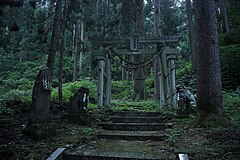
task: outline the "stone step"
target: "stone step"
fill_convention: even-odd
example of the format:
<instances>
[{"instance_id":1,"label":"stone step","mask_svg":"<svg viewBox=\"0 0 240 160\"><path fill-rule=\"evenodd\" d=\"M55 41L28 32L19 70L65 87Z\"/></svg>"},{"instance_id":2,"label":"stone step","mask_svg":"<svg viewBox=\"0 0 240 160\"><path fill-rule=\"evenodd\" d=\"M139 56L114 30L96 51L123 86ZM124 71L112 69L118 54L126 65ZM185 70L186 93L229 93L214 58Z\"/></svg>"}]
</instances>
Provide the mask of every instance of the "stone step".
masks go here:
<instances>
[{"instance_id":1,"label":"stone step","mask_svg":"<svg viewBox=\"0 0 240 160\"><path fill-rule=\"evenodd\" d=\"M144 158L133 158L123 157L107 156L102 156L86 155L65 155L64 158L64 160L160 160L162 159L157 159L153 158L149 159L148 157L148 159Z\"/></svg>"},{"instance_id":2,"label":"stone step","mask_svg":"<svg viewBox=\"0 0 240 160\"><path fill-rule=\"evenodd\" d=\"M69 160L78 160L82 159L97 160L148 160L171 159L176 157L173 148L169 147L164 141L134 141L116 140L96 139L96 140L89 142L86 144L79 144L67 149L64 153L64 159Z\"/></svg>"},{"instance_id":3,"label":"stone step","mask_svg":"<svg viewBox=\"0 0 240 160\"><path fill-rule=\"evenodd\" d=\"M167 120L170 120L170 117L165 116L157 117L126 117L112 116L111 119L112 122L115 123L160 123Z\"/></svg>"},{"instance_id":4,"label":"stone step","mask_svg":"<svg viewBox=\"0 0 240 160\"><path fill-rule=\"evenodd\" d=\"M129 111L121 111L119 112L115 112L114 111L113 116L124 117L158 117L162 115L158 112L145 112Z\"/></svg>"},{"instance_id":5,"label":"stone step","mask_svg":"<svg viewBox=\"0 0 240 160\"><path fill-rule=\"evenodd\" d=\"M110 130L128 131L160 131L165 129L163 128L170 128L172 125L172 123L112 123L104 122L99 124L103 129Z\"/></svg>"},{"instance_id":6,"label":"stone step","mask_svg":"<svg viewBox=\"0 0 240 160\"><path fill-rule=\"evenodd\" d=\"M149 141L147 140L156 141L160 141L164 140L165 137L166 139L166 135L159 131L104 131L104 132L97 134L97 137L101 139L121 140L134 141Z\"/></svg>"}]
</instances>

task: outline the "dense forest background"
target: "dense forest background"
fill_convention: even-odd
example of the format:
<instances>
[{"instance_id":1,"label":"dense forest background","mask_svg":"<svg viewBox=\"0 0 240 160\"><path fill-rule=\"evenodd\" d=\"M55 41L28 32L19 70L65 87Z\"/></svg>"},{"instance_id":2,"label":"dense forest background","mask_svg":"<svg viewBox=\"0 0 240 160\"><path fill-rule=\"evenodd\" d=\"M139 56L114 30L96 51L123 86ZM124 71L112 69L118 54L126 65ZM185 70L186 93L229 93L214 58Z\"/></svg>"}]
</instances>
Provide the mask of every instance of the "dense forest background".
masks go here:
<instances>
[{"instance_id":1,"label":"dense forest background","mask_svg":"<svg viewBox=\"0 0 240 160\"><path fill-rule=\"evenodd\" d=\"M33 83L40 67L46 65L46 61L49 47L55 9L55 1L44 0L40 2L30 1L26 1L20 6L7 6L1 5L0 42L0 88L1 100L16 100L18 99L30 101ZM96 80L97 76L96 61L91 55L91 38L101 38L114 39L127 37L134 33L134 12L136 12L131 1L123 1L113 0L103 1L99 0L91 1L66 1L61 5L62 15L61 20L65 26L63 28L65 36L63 68L62 73L63 83L73 82L77 80L87 79ZM226 31L224 27L224 18L219 4L216 0L216 6L218 22L219 43L220 47L222 76L223 86L225 90L236 90L240 83L239 79L240 75L239 59L240 46L240 32L239 28L240 22L240 6L238 1L230 0L226 2L226 8L228 19L228 23L230 30ZM189 46L187 12L185 1L171 0L163 0L161 7L161 15L162 23L161 25L162 35L181 35L182 39L178 46L180 53L177 60L177 78L178 84L184 84L195 91L195 74L191 70L191 50ZM144 1L144 35L147 37L154 36L154 22L153 1L149 0ZM122 79L121 60L116 60L119 62L113 62L113 80L118 81ZM55 60L53 88L58 87L58 71L60 52L59 47ZM153 82L153 76L150 69L154 66L149 66L145 69L148 80Z\"/></svg>"}]
</instances>

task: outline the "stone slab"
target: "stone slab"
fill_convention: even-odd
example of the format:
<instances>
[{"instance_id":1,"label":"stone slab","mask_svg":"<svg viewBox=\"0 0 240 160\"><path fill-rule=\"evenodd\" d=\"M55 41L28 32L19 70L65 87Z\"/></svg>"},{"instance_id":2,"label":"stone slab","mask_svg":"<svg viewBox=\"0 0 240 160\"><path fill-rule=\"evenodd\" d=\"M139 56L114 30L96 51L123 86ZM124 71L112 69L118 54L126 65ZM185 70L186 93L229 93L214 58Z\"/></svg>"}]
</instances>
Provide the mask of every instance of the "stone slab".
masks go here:
<instances>
[{"instance_id":1,"label":"stone slab","mask_svg":"<svg viewBox=\"0 0 240 160\"><path fill-rule=\"evenodd\" d=\"M101 123L99 124L103 129L110 130L128 131L160 131L165 129L166 128L170 128L172 125L172 123L110 123L106 122L108 123Z\"/></svg>"},{"instance_id":2,"label":"stone slab","mask_svg":"<svg viewBox=\"0 0 240 160\"><path fill-rule=\"evenodd\" d=\"M163 122L167 120L169 120L172 118L164 116L158 117L126 117L112 116L111 119L112 122L115 123L158 123Z\"/></svg>"},{"instance_id":3,"label":"stone slab","mask_svg":"<svg viewBox=\"0 0 240 160\"><path fill-rule=\"evenodd\" d=\"M65 149L66 148L59 148L51 154L46 160L63 160L63 153Z\"/></svg>"},{"instance_id":4,"label":"stone slab","mask_svg":"<svg viewBox=\"0 0 240 160\"><path fill-rule=\"evenodd\" d=\"M162 116L161 113L157 112L139 112L127 111L123 111L121 112L115 112L114 111L113 116L126 117L160 117Z\"/></svg>"},{"instance_id":5,"label":"stone slab","mask_svg":"<svg viewBox=\"0 0 240 160\"><path fill-rule=\"evenodd\" d=\"M105 156L100 156L84 155L65 155L64 158L66 160L162 160L160 159L155 159L154 157L154 159L138 158L133 158L121 157Z\"/></svg>"},{"instance_id":6,"label":"stone slab","mask_svg":"<svg viewBox=\"0 0 240 160\"><path fill-rule=\"evenodd\" d=\"M148 135L120 135L104 134L98 134L97 137L103 139L121 140L134 141L149 141L147 140L156 141L160 141L165 140L163 139L167 136L163 135L154 136Z\"/></svg>"},{"instance_id":7,"label":"stone slab","mask_svg":"<svg viewBox=\"0 0 240 160\"><path fill-rule=\"evenodd\" d=\"M111 159L122 160L120 159L126 160L130 159L135 160L140 160L147 159L151 160L164 159L169 159L176 158L176 155L172 149L169 149L169 146L163 141L133 141L117 140L113 140L97 139L93 141L86 144L82 144L69 149L64 152L64 153L66 157L64 158L69 160L80 159Z\"/></svg>"}]
</instances>

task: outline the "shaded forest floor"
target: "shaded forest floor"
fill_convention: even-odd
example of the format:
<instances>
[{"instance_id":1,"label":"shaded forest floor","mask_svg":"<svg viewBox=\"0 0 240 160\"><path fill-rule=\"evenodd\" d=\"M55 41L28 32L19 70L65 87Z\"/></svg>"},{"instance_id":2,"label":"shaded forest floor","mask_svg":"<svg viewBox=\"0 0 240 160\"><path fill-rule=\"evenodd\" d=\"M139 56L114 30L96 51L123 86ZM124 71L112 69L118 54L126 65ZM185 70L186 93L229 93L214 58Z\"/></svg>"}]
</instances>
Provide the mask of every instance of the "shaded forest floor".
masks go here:
<instances>
[{"instance_id":1,"label":"shaded forest floor","mask_svg":"<svg viewBox=\"0 0 240 160\"><path fill-rule=\"evenodd\" d=\"M59 147L71 148L77 145L89 144L97 139L95 135L103 130L95 125L87 127L72 124L62 118L65 110L58 110L56 106L50 111L53 116L52 122L57 124L57 136L40 141L33 140L23 134L22 131L27 122L27 115L30 105L21 103L19 104L8 106L15 111L0 117L0 159L32 159L36 160L41 159L45 159L55 150ZM202 128L197 126L193 126L195 116L191 114L188 118L182 119L173 119L173 128L165 130L169 137L163 142L167 144L164 149L169 151L171 155L176 155L179 153L187 153L190 159L225 159L234 160L240 159L240 106L229 108L226 111L232 123L226 127L222 127ZM92 114L101 114L99 111Z\"/></svg>"}]
</instances>

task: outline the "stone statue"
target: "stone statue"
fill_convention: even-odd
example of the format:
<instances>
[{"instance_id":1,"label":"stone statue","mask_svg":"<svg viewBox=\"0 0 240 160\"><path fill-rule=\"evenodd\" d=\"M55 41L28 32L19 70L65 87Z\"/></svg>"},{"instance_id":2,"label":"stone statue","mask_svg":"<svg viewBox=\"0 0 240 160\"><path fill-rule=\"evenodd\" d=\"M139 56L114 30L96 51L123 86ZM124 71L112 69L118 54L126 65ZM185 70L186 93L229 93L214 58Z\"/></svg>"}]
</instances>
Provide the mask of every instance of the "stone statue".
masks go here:
<instances>
[{"instance_id":1,"label":"stone statue","mask_svg":"<svg viewBox=\"0 0 240 160\"><path fill-rule=\"evenodd\" d=\"M179 85L175 88L177 88L177 96L178 104L178 108L183 111L192 111L196 110L196 99L194 95L190 92L188 88L183 85Z\"/></svg>"},{"instance_id":2,"label":"stone statue","mask_svg":"<svg viewBox=\"0 0 240 160\"><path fill-rule=\"evenodd\" d=\"M80 87L80 89L78 89L78 90L70 99L71 107L70 105L70 110L74 110L87 111L87 106L89 99L89 89L84 87Z\"/></svg>"}]
</instances>

